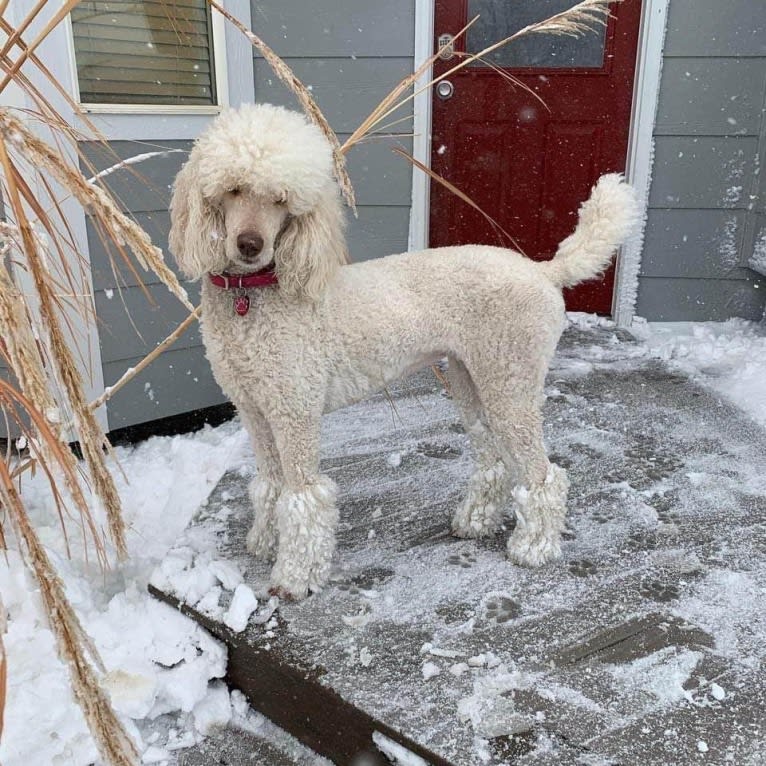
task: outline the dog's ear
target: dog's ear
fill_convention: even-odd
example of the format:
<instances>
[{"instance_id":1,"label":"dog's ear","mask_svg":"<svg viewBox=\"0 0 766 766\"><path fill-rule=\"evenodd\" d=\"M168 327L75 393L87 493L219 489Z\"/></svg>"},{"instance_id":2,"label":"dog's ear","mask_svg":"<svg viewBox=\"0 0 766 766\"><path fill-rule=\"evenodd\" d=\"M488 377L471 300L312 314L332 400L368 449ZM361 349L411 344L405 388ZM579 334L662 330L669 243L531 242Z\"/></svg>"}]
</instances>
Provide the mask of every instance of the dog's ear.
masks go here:
<instances>
[{"instance_id":1,"label":"dog's ear","mask_svg":"<svg viewBox=\"0 0 766 766\"><path fill-rule=\"evenodd\" d=\"M170 214L171 226L169 234L169 248L184 275L190 280L197 280L206 272L215 272L224 268L226 262L224 221L221 212L202 197L198 180L197 163L192 156L178 174L175 180L170 205Z\"/></svg>"},{"instance_id":2,"label":"dog's ear","mask_svg":"<svg viewBox=\"0 0 766 766\"><path fill-rule=\"evenodd\" d=\"M345 218L340 196L334 187L327 190L312 209L293 218L281 235L275 250L275 265L281 289L290 295L303 296L313 300L319 297L337 268L347 262L347 251L345 239Z\"/></svg>"}]
</instances>

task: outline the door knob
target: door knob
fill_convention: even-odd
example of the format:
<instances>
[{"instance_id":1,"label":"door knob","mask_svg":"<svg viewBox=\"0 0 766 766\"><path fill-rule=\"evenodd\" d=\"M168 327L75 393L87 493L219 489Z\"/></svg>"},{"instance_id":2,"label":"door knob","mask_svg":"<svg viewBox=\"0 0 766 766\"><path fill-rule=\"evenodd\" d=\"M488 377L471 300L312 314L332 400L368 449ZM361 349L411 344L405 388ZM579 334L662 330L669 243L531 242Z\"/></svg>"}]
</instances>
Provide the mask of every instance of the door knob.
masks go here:
<instances>
[{"instance_id":1,"label":"door knob","mask_svg":"<svg viewBox=\"0 0 766 766\"><path fill-rule=\"evenodd\" d=\"M450 81L446 80L442 80L436 85L436 90L438 97L444 100L451 98L454 92L454 85Z\"/></svg>"}]
</instances>

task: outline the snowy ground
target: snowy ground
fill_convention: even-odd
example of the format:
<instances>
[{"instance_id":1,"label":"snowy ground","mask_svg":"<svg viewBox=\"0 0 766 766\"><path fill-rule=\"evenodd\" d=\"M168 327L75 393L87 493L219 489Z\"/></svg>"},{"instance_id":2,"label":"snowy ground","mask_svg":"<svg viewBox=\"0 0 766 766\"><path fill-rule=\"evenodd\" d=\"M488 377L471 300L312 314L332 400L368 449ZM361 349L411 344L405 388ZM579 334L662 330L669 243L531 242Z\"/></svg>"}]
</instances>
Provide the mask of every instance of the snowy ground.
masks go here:
<instances>
[{"instance_id":1,"label":"snowy ground","mask_svg":"<svg viewBox=\"0 0 766 766\"><path fill-rule=\"evenodd\" d=\"M228 694L220 681L227 661L223 649L190 621L146 595L148 578L170 550L225 471L250 464L248 440L236 422L187 436L152 439L133 448L117 450L127 480L117 476L130 530L130 563L104 574L86 559L75 525L70 523L71 559L67 559L58 520L41 479L26 480L24 492L35 523L66 584L68 594L102 654L108 673L104 681L117 707L140 742L146 763L173 763L176 752L198 740L210 728L233 720L272 738L279 735L247 708L240 696ZM6 641L10 679L5 735L0 746L0 761L7 766L89 765L97 760L97 753L69 691L66 671L58 660L34 585L11 542L6 560L0 559L0 589L10 621ZM758 326L735 320L721 325L638 326L642 343L625 350L626 356L658 357L742 407L756 421L766 426L766 336ZM604 322L577 314L571 318L576 326L587 327ZM228 574L218 568L222 586ZM593 361L582 361L584 370Z\"/></svg>"}]
</instances>

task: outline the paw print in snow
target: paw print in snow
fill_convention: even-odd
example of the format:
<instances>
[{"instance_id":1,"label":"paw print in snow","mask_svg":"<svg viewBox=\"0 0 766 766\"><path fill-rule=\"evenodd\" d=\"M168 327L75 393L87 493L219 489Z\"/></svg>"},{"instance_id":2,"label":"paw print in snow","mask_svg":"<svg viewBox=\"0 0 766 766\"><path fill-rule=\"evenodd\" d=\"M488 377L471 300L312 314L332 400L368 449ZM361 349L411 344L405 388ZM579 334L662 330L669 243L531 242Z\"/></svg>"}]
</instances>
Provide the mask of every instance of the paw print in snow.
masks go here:
<instances>
[{"instance_id":1,"label":"paw print in snow","mask_svg":"<svg viewBox=\"0 0 766 766\"><path fill-rule=\"evenodd\" d=\"M521 614L521 608L519 604L507 596L496 596L489 599L485 605L485 614L488 622L498 624L502 624L514 619Z\"/></svg>"},{"instance_id":2,"label":"paw print in snow","mask_svg":"<svg viewBox=\"0 0 766 766\"><path fill-rule=\"evenodd\" d=\"M606 524L614 520L614 516L607 511L603 510L598 510L592 514L591 518L596 522L600 524Z\"/></svg>"},{"instance_id":3,"label":"paw print in snow","mask_svg":"<svg viewBox=\"0 0 766 766\"><path fill-rule=\"evenodd\" d=\"M664 582L657 580L644 580L639 587L639 593L644 597L658 602L665 603L672 601L679 597L680 593L678 586L673 583Z\"/></svg>"},{"instance_id":4,"label":"paw print in snow","mask_svg":"<svg viewBox=\"0 0 766 766\"><path fill-rule=\"evenodd\" d=\"M574 560L569 563L569 570L571 574L580 577L587 577L593 575L597 572L597 567L590 561L586 559Z\"/></svg>"},{"instance_id":5,"label":"paw print in snow","mask_svg":"<svg viewBox=\"0 0 766 766\"><path fill-rule=\"evenodd\" d=\"M464 568L471 568L476 563L476 559L475 555L469 552L460 552L462 553L450 555L447 560L450 565L457 566Z\"/></svg>"}]
</instances>

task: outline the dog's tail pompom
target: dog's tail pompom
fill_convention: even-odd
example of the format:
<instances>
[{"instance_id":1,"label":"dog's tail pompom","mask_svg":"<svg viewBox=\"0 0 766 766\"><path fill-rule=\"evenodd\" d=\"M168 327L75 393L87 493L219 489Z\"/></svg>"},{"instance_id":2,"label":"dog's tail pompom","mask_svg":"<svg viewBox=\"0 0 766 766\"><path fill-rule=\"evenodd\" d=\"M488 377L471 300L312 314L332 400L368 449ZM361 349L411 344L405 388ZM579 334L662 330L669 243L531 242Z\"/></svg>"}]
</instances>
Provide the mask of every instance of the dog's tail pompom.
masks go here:
<instances>
[{"instance_id":1,"label":"dog's tail pompom","mask_svg":"<svg viewBox=\"0 0 766 766\"><path fill-rule=\"evenodd\" d=\"M590 198L581 205L577 227L574 232L561 243L554 258L542 264L549 279L559 287L571 287L600 275L609 265L614 252L627 238L639 221L639 206L634 189L625 182L621 174L614 173L602 176L592 191Z\"/></svg>"}]
</instances>

